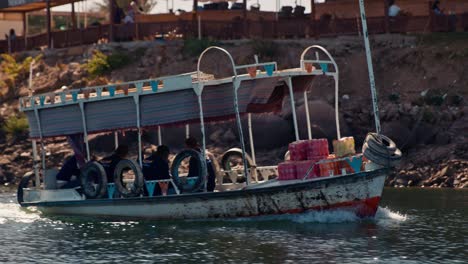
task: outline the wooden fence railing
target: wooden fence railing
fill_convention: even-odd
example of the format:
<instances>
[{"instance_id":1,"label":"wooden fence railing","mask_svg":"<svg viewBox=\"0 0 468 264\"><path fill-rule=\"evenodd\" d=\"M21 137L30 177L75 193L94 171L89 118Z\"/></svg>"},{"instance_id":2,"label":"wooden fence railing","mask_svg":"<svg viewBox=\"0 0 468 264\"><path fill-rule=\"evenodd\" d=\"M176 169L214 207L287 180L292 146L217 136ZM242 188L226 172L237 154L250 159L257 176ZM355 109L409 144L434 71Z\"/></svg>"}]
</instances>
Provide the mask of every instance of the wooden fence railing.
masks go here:
<instances>
[{"instance_id":1,"label":"wooden fence railing","mask_svg":"<svg viewBox=\"0 0 468 264\"><path fill-rule=\"evenodd\" d=\"M237 19L230 21L204 21L201 25L201 35L205 37L221 40L248 38L263 38L267 39L284 38L329 37L341 35L358 35L361 30L360 20L356 18L347 18L323 19L312 21L306 18L288 18L275 21L259 20L254 21L250 20L244 21ZM468 31L468 13L455 16L437 16L433 15L427 16L401 16L389 19L388 28L386 28L385 17L368 17L369 34L379 34L387 32L396 33L431 32ZM113 32L115 41L128 41L140 39L152 39L157 36L166 35L170 32L176 32L177 36L184 38L198 37L198 25L189 20L180 20L168 22L153 22L119 25L114 25ZM109 24L82 29L58 31L52 32L52 42L54 48L62 48L96 43L101 39L110 39L111 33ZM17 38L11 42L11 52L36 49L47 46L47 34L40 34L32 36L28 36L26 41L22 36ZM0 53L9 52L8 41L4 40L0 42Z\"/></svg>"}]
</instances>

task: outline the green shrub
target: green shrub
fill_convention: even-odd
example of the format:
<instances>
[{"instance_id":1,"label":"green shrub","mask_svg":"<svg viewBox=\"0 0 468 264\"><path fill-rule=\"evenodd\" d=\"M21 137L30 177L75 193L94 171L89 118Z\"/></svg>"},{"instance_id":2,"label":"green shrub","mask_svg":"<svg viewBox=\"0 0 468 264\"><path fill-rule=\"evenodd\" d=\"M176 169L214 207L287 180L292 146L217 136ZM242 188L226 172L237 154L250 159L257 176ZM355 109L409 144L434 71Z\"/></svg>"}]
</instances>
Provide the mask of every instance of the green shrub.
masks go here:
<instances>
[{"instance_id":1,"label":"green shrub","mask_svg":"<svg viewBox=\"0 0 468 264\"><path fill-rule=\"evenodd\" d=\"M42 54L39 55L33 58L34 57L29 56L23 59L18 59L14 56L9 54L1 54L0 57L1 61L0 65L0 69L6 74L6 77L2 83L2 91L4 87L8 88L6 92L2 92L2 94L12 93L17 96L17 90L15 89L16 83L20 80L26 79L29 73L30 67L33 60L37 63L42 59Z\"/></svg>"},{"instance_id":2,"label":"green shrub","mask_svg":"<svg viewBox=\"0 0 468 264\"><path fill-rule=\"evenodd\" d=\"M198 56L207 48L211 46L217 45L217 42L213 41L209 39L200 39L202 40L195 39L191 38L193 39L186 39L184 42L183 51L184 55L191 56L191 57Z\"/></svg>"},{"instance_id":3,"label":"green shrub","mask_svg":"<svg viewBox=\"0 0 468 264\"><path fill-rule=\"evenodd\" d=\"M254 55L258 55L260 58L267 59L273 59L278 57L279 49L278 50L278 45L272 41L262 40L253 40L251 43L254 54Z\"/></svg>"},{"instance_id":4,"label":"green shrub","mask_svg":"<svg viewBox=\"0 0 468 264\"><path fill-rule=\"evenodd\" d=\"M6 119L4 124L2 127L2 129L8 138L13 139L11 138L16 138L25 136L28 131L28 122L27 118L23 115L15 116L17 115L13 115Z\"/></svg>"},{"instance_id":5,"label":"green shrub","mask_svg":"<svg viewBox=\"0 0 468 264\"><path fill-rule=\"evenodd\" d=\"M89 59L85 66L85 67L87 71L92 77L96 77L104 74L111 70L107 60L108 56L98 50L95 50L91 59Z\"/></svg>"},{"instance_id":6,"label":"green shrub","mask_svg":"<svg viewBox=\"0 0 468 264\"><path fill-rule=\"evenodd\" d=\"M126 54L122 52L117 51L109 55L107 55L98 50L95 50L91 59L89 59L85 66L88 73L94 78L108 73L114 70L122 67L126 65L130 62L130 57Z\"/></svg>"}]
</instances>

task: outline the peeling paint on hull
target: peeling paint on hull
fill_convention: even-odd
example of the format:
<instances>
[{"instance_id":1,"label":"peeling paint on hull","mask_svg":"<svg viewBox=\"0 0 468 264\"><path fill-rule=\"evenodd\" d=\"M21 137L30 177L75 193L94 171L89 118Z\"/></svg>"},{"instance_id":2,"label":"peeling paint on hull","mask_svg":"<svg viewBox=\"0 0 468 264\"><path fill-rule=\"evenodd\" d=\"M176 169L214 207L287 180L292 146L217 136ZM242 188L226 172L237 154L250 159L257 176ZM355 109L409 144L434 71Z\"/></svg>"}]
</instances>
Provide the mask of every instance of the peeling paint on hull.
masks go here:
<instances>
[{"instance_id":1,"label":"peeling paint on hull","mask_svg":"<svg viewBox=\"0 0 468 264\"><path fill-rule=\"evenodd\" d=\"M193 219L247 217L266 215L300 213L310 210L322 210L341 209L350 210L360 217L370 217L375 215L383 189L387 170L382 169L374 171L342 176L295 182L290 184L279 184L275 186L258 187L245 190L210 193L185 194L176 196L132 198L128 199L108 199L72 201L26 203L22 206L37 206L39 210L46 214L67 215L81 215L111 217L166 219Z\"/></svg>"}]
</instances>

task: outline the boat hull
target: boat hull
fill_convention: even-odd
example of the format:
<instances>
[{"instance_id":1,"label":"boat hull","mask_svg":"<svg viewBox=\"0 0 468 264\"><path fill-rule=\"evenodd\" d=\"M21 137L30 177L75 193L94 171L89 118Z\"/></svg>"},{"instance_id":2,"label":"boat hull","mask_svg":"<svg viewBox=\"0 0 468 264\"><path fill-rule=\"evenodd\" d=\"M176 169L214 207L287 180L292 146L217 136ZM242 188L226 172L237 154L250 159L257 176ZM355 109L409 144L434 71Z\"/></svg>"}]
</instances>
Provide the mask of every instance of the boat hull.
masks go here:
<instances>
[{"instance_id":1,"label":"boat hull","mask_svg":"<svg viewBox=\"0 0 468 264\"><path fill-rule=\"evenodd\" d=\"M34 202L24 203L23 206L35 206L45 214L64 215L84 215L91 216L137 218L164 219L195 219L218 218L249 217L267 215L300 213L312 210L327 210L340 209L352 211L359 217L372 217L376 213L382 192L387 170L380 169L369 172L363 172L350 175L323 178L304 181L276 182L251 187L245 190L209 193L186 194L170 196L148 197L120 199L105 199L91 200Z\"/></svg>"}]
</instances>

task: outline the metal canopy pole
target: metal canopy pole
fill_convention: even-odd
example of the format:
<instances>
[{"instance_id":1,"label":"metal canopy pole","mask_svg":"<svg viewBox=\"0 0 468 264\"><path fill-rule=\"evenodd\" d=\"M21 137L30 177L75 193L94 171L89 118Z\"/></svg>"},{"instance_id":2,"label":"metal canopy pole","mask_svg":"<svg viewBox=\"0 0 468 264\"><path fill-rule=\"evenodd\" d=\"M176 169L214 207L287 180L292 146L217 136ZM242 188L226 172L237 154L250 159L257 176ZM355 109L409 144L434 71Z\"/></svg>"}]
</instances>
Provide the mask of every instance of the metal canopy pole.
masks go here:
<instances>
[{"instance_id":1,"label":"metal canopy pole","mask_svg":"<svg viewBox=\"0 0 468 264\"><path fill-rule=\"evenodd\" d=\"M380 134L381 130L380 122L379 117L379 112L377 98L377 94L375 85L375 81L372 61L372 57L370 47L368 32L366 17L365 11L364 0L359 0L361 18L364 41L365 46L367 63L368 67L370 86L372 98L373 107L374 115L376 130L377 134Z\"/></svg>"},{"instance_id":2,"label":"metal canopy pole","mask_svg":"<svg viewBox=\"0 0 468 264\"><path fill-rule=\"evenodd\" d=\"M87 159L89 162L90 158L90 153L88 139L87 128L86 123L86 119L84 109L84 104L85 103L81 102L79 104L81 112L82 118L83 127L84 135L84 140L86 148Z\"/></svg>"},{"instance_id":3,"label":"metal canopy pole","mask_svg":"<svg viewBox=\"0 0 468 264\"><path fill-rule=\"evenodd\" d=\"M39 187L40 185L40 179L39 174L37 160L38 162L37 147L37 143L35 139L32 140L33 156L33 166L35 178L36 187Z\"/></svg>"},{"instance_id":4,"label":"metal canopy pole","mask_svg":"<svg viewBox=\"0 0 468 264\"><path fill-rule=\"evenodd\" d=\"M307 123L308 135L308 139L311 140L312 138L311 127L310 116L308 103L307 90L305 90L304 93L304 103L306 115Z\"/></svg>"},{"instance_id":5,"label":"metal canopy pole","mask_svg":"<svg viewBox=\"0 0 468 264\"><path fill-rule=\"evenodd\" d=\"M39 133L40 141L41 139L41 157L42 167L45 172L45 149L43 139L42 129L40 120L39 113L37 108L34 109L36 119L37 121Z\"/></svg>"},{"instance_id":6,"label":"metal canopy pole","mask_svg":"<svg viewBox=\"0 0 468 264\"><path fill-rule=\"evenodd\" d=\"M161 126L158 126L158 144L159 146L162 145L162 135Z\"/></svg>"},{"instance_id":7,"label":"metal canopy pole","mask_svg":"<svg viewBox=\"0 0 468 264\"><path fill-rule=\"evenodd\" d=\"M203 111L202 100L201 96L203 88L203 84L198 83L198 89L197 94L199 106L200 114L200 124L202 136L202 157L204 162L206 162L206 144L205 135L204 118ZM204 192L207 192L207 182L208 178L206 174L204 176Z\"/></svg>"},{"instance_id":8,"label":"metal canopy pole","mask_svg":"<svg viewBox=\"0 0 468 264\"><path fill-rule=\"evenodd\" d=\"M138 136L138 158L140 167L142 167L142 152L141 131L140 111L139 102L139 94L135 94L134 97L134 99L136 107L137 120Z\"/></svg>"},{"instance_id":9,"label":"metal canopy pole","mask_svg":"<svg viewBox=\"0 0 468 264\"><path fill-rule=\"evenodd\" d=\"M186 130L186 139L189 138L190 134L190 129L189 124L186 124L185 128Z\"/></svg>"},{"instance_id":10,"label":"metal canopy pole","mask_svg":"<svg viewBox=\"0 0 468 264\"><path fill-rule=\"evenodd\" d=\"M254 146L253 133L252 126L252 122L251 113L249 113L248 116L248 121L249 135L251 151L252 159L254 163L255 165L256 163L255 150Z\"/></svg>"},{"instance_id":11,"label":"metal canopy pole","mask_svg":"<svg viewBox=\"0 0 468 264\"><path fill-rule=\"evenodd\" d=\"M212 49L216 49L221 51L225 53L229 58L231 62L233 68L233 72L234 76L232 80L233 84L234 100L234 108L236 116L237 123L240 140L242 152L242 158L244 166L244 174L246 177L246 184L248 185L250 184L250 180L247 166L245 146L244 139L240 117L238 106L238 100L237 91L240 86L240 82L237 78L237 73L235 64L233 59L230 53L226 50L222 48L214 46L211 46L203 51L198 60L197 67L197 78L200 83L201 78L200 73L200 65L203 55L207 52ZM203 140L204 138L204 128L203 131Z\"/></svg>"},{"instance_id":12,"label":"metal canopy pole","mask_svg":"<svg viewBox=\"0 0 468 264\"><path fill-rule=\"evenodd\" d=\"M294 125L296 141L300 139L299 136L298 126L296 113L295 106L293 90L292 82L291 77L288 77L286 81L289 89L291 104Z\"/></svg>"},{"instance_id":13,"label":"metal canopy pole","mask_svg":"<svg viewBox=\"0 0 468 264\"><path fill-rule=\"evenodd\" d=\"M117 149L119 145L118 133L116 130L114 133L114 139L115 149Z\"/></svg>"}]
</instances>

